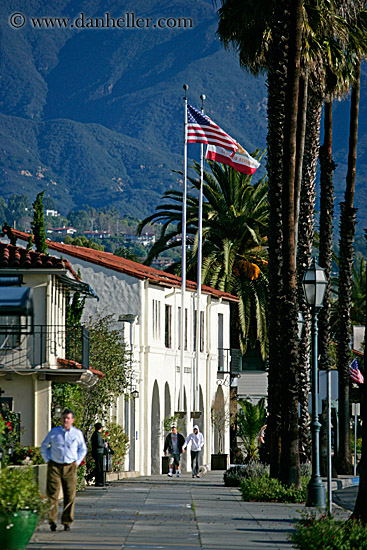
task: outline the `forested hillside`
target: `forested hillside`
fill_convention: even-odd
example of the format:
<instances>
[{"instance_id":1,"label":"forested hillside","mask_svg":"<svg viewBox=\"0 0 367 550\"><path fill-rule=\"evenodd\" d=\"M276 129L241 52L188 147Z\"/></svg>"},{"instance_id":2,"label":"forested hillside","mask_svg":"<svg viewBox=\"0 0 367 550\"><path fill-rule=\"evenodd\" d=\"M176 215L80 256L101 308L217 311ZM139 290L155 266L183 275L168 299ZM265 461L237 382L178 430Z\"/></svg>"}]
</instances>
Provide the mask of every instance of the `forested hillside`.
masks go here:
<instances>
[{"instance_id":1,"label":"forested hillside","mask_svg":"<svg viewBox=\"0 0 367 550\"><path fill-rule=\"evenodd\" d=\"M25 0L17 2L5 0L1 4L1 30L0 151L1 195L7 199L16 192L29 194L31 201L42 188L63 214L86 205L96 207L115 206L121 213L141 217L151 213L164 191L179 185L179 177L171 171L182 168L183 133L183 83L189 83L189 101L200 107L199 94L206 93L206 112L248 150L266 147L266 89L264 75L256 78L241 70L235 53L224 51L216 35L216 12L211 0L197 0L184 3L178 1L138 0L123 3L113 0L107 4L101 0L92 2L60 0L50 3L45 0ZM37 28L32 27L31 17L70 17L72 22L82 13L91 18L104 15L107 11L114 18L130 13L156 21L161 17L175 21L182 17L192 23L184 28ZM340 201L344 187L348 140L348 103L336 103L334 124L337 168L336 175L336 202ZM364 182L367 171L365 153L367 135L366 106L366 74L364 70L362 82L359 165L356 202L359 209L359 231L367 224L366 208L367 192ZM14 11L25 15L25 25L15 30L8 21ZM197 145L189 147L189 156L197 155Z\"/></svg>"}]
</instances>

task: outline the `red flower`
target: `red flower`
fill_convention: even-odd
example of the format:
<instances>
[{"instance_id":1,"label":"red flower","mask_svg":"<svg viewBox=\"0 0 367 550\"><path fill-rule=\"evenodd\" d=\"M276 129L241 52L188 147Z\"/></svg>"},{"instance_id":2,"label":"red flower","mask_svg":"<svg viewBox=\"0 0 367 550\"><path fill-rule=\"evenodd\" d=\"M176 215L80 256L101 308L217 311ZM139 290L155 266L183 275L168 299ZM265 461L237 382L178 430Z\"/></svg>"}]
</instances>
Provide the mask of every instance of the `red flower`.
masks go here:
<instances>
[{"instance_id":1,"label":"red flower","mask_svg":"<svg viewBox=\"0 0 367 550\"><path fill-rule=\"evenodd\" d=\"M80 466L82 466L86 464L85 460L84 458L80 464Z\"/></svg>"}]
</instances>

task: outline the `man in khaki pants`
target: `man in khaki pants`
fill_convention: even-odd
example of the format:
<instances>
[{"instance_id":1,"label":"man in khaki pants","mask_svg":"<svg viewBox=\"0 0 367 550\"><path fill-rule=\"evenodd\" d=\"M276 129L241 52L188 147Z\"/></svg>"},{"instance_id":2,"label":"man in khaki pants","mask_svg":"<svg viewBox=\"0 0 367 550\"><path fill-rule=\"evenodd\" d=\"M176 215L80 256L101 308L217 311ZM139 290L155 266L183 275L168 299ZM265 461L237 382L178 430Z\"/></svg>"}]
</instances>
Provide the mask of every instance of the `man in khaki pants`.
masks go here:
<instances>
[{"instance_id":1,"label":"man in khaki pants","mask_svg":"<svg viewBox=\"0 0 367 550\"><path fill-rule=\"evenodd\" d=\"M82 432L72 426L75 418L74 412L70 409L65 409L62 416L63 424L53 429L48 433L41 446L41 453L45 461L48 465L47 474L47 495L50 502L49 521L51 531L56 531L57 526L58 506L58 499L61 482L63 491L63 510L61 520L65 531L69 531L74 518L74 511L77 477L77 469L88 451L85 442Z\"/></svg>"}]
</instances>

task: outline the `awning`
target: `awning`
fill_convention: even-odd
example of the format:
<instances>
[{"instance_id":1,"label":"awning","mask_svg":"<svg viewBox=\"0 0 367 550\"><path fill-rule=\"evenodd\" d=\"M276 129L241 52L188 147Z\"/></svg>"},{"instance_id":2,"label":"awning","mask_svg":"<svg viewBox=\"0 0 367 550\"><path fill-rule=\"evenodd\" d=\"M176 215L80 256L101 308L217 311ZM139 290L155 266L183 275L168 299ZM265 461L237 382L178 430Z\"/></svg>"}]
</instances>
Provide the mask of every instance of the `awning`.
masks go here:
<instances>
[{"instance_id":1,"label":"awning","mask_svg":"<svg viewBox=\"0 0 367 550\"><path fill-rule=\"evenodd\" d=\"M81 281L77 281L65 275L57 275L60 281L67 286L73 291L81 293L87 297L91 297L95 298L99 301L99 298L94 291L90 285Z\"/></svg>"},{"instance_id":2,"label":"awning","mask_svg":"<svg viewBox=\"0 0 367 550\"><path fill-rule=\"evenodd\" d=\"M4 286L0 286L0 316L27 316L32 314L32 293L31 288L27 287Z\"/></svg>"},{"instance_id":3,"label":"awning","mask_svg":"<svg viewBox=\"0 0 367 550\"><path fill-rule=\"evenodd\" d=\"M32 290L30 287L0 286L0 334L32 334L33 330L33 307Z\"/></svg>"}]
</instances>

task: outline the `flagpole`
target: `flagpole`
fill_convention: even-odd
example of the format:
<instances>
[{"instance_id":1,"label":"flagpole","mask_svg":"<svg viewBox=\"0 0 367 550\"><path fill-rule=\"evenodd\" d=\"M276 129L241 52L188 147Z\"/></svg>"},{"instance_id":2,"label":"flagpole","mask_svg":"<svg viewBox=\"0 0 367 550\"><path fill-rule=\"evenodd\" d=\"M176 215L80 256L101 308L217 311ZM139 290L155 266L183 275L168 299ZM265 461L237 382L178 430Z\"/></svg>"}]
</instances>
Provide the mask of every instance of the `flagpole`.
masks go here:
<instances>
[{"instance_id":1,"label":"flagpole","mask_svg":"<svg viewBox=\"0 0 367 550\"><path fill-rule=\"evenodd\" d=\"M202 221L203 199L204 160L204 146L201 142L200 169L200 180L199 201L198 224L198 241L197 264L197 306L196 329L196 356L195 375L194 396L193 411L199 411L199 371L200 353L201 333L200 335L201 327L201 313L200 308L201 304L202 266ZM201 113L204 114L204 102L206 97L203 93L200 97L202 102L201 107Z\"/></svg>"},{"instance_id":2,"label":"flagpole","mask_svg":"<svg viewBox=\"0 0 367 550\"><path fill-rule=\"evenodd\" d=\"M188 85L185 83L183 87L185 92L184 101L184 170L183 174L184 178L184 185L182 209L182 254L181 277L181 327L180 336L181 340L180 361L180 390L179 411L184 413L184 364L185 330L185 301L186 279L186 216L187 194L187 95Z\"/></svg>"}]
</instances>

